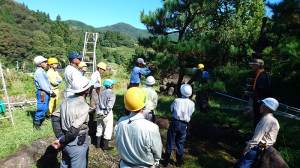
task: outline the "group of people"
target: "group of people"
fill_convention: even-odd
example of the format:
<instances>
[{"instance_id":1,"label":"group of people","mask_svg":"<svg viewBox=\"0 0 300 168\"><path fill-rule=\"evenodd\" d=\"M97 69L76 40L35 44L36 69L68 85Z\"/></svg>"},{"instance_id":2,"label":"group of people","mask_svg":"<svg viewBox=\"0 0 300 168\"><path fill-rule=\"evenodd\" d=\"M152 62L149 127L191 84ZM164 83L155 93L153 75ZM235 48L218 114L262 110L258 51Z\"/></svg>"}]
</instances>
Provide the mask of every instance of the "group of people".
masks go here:
<instances>
[{"instance_id":1,"label":"group of people","mask_svg":"<svg viewBox=\"0 0 300 168\"><path fill-rule=\"evenodd\" d=\"M116 79L107 79L102 83L106 90L99 90L102 85L101 76L106 70L106 64L101 62L97 66L97 71L93 72L90 80L84 76L87 69L86 64L80 61L82 56L74 52L69 55L69 60L70 64L65 68L64 79L66 83L66 88L64 94L65 98L56 112L55 105L59 95L58 86L62 79L55 69L58 63L57 59L53 58L47 59L41 56L37 56L34 60L37 67L34 77L37 90L37 111L35 117L35 128L40 131L41 121L47 112L47 118L51 118L52 122L53 130L58 139L51 144L55 149L62 147L62 154L61 167L87 167L89 142L87 134L88 130L88 122L94 120L95 112L97 119L96 148L102 148L102 150L111 150L114 148L108 146L113 131L117 149L121 159L120 163L120 167L151 167L160 164L166 167L169 163L172 150L175 142L177 166L181 166L187 126L195 109L195 105L193 101L188 98L192 95L192 87L188 84L183 84L180 89L182 97L175 99L170 108L172 115L172 119L167 132L167 141L164 159L161 160L162 150L162 144L158 126L156 124L155 109L158 103L157 93L152 89L156 79L152 76L148 76L145 81L146 87L140 89L141 75L148 75L155 70L156 66L142 67L146 64L142 58L138 58L130 76L130 82L127 90L124 96L124 103L127 111L127 115L119 119L113 130L113 110L116 99L116 95L113 90ZM265 145L266 150L270 150L275 142L279 129L278 121L274 118L272 113L278 108L278 102L273 98L266 98L267 94L260 93L270 82L263 69L263 60L256 59L251 63L253 71L257 72L253 90L259 92L254 100L255 104L254 113L257 113L257 108L262 117L257 124L253 138L249 142L242 155L236 167L249 167L254 162L257 151L261 144ZM202 73L202 78L207 81L210 78L207 72L203 71L204 65L199 63L199 69ZM45 70L48 61L50 68L46 75ZM86 97L90 97L90 105L86 101Z\"/></svg>"}]
</instances>

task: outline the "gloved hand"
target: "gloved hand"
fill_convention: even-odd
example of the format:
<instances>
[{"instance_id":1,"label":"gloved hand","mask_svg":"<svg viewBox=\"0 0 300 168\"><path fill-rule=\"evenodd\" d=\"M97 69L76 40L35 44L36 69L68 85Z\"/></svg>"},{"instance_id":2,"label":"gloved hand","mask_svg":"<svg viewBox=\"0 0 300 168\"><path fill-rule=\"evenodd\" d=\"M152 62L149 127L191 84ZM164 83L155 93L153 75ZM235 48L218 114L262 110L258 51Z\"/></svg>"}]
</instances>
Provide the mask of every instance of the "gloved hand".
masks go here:
<instances>
[{"instance_id":1,"label":"gloved hand","mask_svg":"<svg viewBox=\"0 0 300 168\"><path fill-rule=\"evenodd\" d=\"M62 82L62 78L61 77L56 80L60 83Z\"/></svg>"},{"instance_id":2,"label":"gloved hand","mask_svg":"<svg viewBox=\"0 0 300 168\"><path fill-rule=\"evenodd\" d=\"M153 65L149 67L148 66L149 70L153 71L154 70L155 70L156 67Z\"/></svg>"},{"instance_id":3,"label":"gloved hand","mask_svg":"<svg viewBox=\"0 0 300 168\"><path fill-rule=\"evenodd\" d=\"M55 98L56 96L56 95L53 91L51 95L50 93L50 97Z\"/></svg>"}]
</instances>

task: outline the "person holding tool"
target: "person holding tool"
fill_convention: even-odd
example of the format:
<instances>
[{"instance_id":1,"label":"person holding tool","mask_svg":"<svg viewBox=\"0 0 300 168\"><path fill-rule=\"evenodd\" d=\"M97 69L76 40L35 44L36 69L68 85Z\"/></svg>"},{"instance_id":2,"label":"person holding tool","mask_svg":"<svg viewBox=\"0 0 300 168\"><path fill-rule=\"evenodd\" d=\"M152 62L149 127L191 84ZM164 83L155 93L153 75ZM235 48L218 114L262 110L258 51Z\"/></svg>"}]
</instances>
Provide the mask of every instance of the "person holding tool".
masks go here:
<instances>
[{"instance_id":1,"label":"person holding tool","mask_svg":"<svg viewBox=\"0 0 300 168\"><path fill-rule=\"evenodd\" d=\"M47 59L42 56L36 56L34 59L34 64L36 64L37 68L34 74L34 78L35 84L37 90L36 94L37 100L37 110L35 114L34 122L34 126L36 130L40 131L41 130L40 125L41 127L41 121L45 115L49 108L49 103L50 97L54 98L57 96L56 95L51 88L49 80L46 74L45 69L47 66Z\"/></svg>"},{"instance_id":2,"label":"person holding tool","mask_svg":"<svg viewBox=\"0 0 300 168\"><path fill-rule=\"evenodd\" d=\"M156 67L152 65L152 66L145 68L141 68L146 64L142 58L138 58L136 61L136 64L133 69L130 77L130 84L128 85L128 89L132 87L139 87L139 85L141 81L141 75L147 75L151 73L151 71L154 71Z\"/></svg>"},{"instance_id":3,"label":"person holding tool","mask_svg":"<svg viewBox=\"0 0 300 168\"><path fill-rule=\"evenodd\" d=\"M116 95L112 90L116 81L115 79L111 80L112 79L106 79L103 84L106 89L101 91L98 98L96 105L97 123L97 127L96 140L97 138L96 148L100 148L100 146L102 138L103 138L104 142L104 147L102 147L102 150L111 150L114 148L112 147L108 147L109 140L111 139L113 128L113 112L112 110L116 99Z\"/></svg>"},{"instance_id":4,"label":"person holding tool","mask_svg":"<svg viewBox=\"0 0 300 168\"><path fill-rule=\"evenodd\" d=\"M70 96L63 100L60 106L60 115L54 123L52 119L53 129L55 134L58 139L51 144L56 149L62 146L62 154L61 167L65 167L80 168L87 167L88 161L88 156L89 142L87 134L88 130L88 125L89 116L88 114L89 110L89 106L86 101L86 98L90 91L91 82L87 78L83 76L79 76L74 79L71 85L71 88L67 91L75 93L71 96Z\"/></svg>"},{"instance_id":5,"label":"person holding tool","mask_svg":"<svg viewBox=\"0 0 300 168\"><path fill-rule=\"evenodd\" d=\"M51 119L51 116L53 112L54 112L56 108L56 104L58 100L59 91L58 87L59 83L63 82L62 81L62 78L56 70L58 64L58 60L55 58L49 58L48 61L48 63L50 67L48 71L47 70L47 75L49 79L51 86L51 88L53 91L57 96L54 98L50 98L49 107L49 109L46 115L48 116L48 119Z\"/></svg>"}]
</instances>

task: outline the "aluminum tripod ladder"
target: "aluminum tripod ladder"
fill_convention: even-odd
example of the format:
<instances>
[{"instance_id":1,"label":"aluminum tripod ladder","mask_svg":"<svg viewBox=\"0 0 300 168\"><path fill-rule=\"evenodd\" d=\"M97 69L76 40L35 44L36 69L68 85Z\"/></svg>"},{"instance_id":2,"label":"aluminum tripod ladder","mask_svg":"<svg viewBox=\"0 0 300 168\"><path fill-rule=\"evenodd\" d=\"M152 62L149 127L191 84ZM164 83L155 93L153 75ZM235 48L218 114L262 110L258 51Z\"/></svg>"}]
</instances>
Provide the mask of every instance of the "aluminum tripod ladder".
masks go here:
<instances>
[{"instance_id":1,"label":"aluminum tripod ladder","mask_svg":"<svg viewBox=\"0 0 300 168\"><path fill-rule=\"evenodd\" d=\"M96 46L98 38L98 33L86 32L85 33L85 38L83 50L83 56L82 61L88 64L92 64L93 68L92 70L94 70L91 72L95 72L96 70ZM89 45L93 45L93 51L88 51L88 48L91 46ZM93 56L92 61L89 59L91 58L86 55L88 54L92 54Z\"/></svg>"},{"instance_id":2,"label":"aluminum tripod ladder","mask_svg":"<svg viewBox=\"0 0 300 168\"><path fill-rule=\"evenodd\" d=\"M9 116L0 118L0 120L3 119L5 119L10 118L12 123L12 125L14 125L13 118L11 110L11 106L10 105L8 96L6 87L5 80L3 75L2 66L0 62L0 73L2 80L3 89L0 89L0 91L4 91L5 92L6 102L8 103L1 103L0 105L7 105L8 107L9 112Z\"/></svg>"}]
</instances>

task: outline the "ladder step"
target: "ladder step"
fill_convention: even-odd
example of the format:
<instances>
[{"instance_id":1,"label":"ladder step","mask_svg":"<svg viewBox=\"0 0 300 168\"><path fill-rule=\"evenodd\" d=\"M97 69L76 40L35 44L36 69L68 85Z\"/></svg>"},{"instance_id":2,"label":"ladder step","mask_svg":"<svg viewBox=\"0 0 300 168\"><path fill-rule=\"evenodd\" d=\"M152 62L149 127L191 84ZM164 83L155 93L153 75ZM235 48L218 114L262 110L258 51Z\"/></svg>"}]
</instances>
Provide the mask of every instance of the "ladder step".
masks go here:
<instances>
[{"instance_id":1,"label":"ladder step","mask_svg":"<svg viewBox=\"0 0 300 168\"><path fill-rule=\"evenodd\" d=\"M95 53L93 52L84 52L87 53Z\"/></svg>"},{"instance_id":2,"label":"ladder step","mask_svg":"<svg viewBox=\"0 0 300 168\"><path fill-rule=\"evenodd\" d=\"M84 63L88 63L92 64L94 62L86 62Z\"/></svg>"},{"instance_id":3,"label":"ladder step","mask_svg":"<svg viewBox=\"0 0 300 168\"><path fill-rule=\"evenodd\" d=\"M88 43L96 43L94 42L85 42Z\"/></svg>"},{"instance_id":4,"label":"ladder step","mask_svg":"<svg viewBox=\"0 0 300 168\"><path fill-rule=\"evenodd\" d=\"M0 91L5 91L5 89L0 89Z\"/></svg>"}]
</instances>

